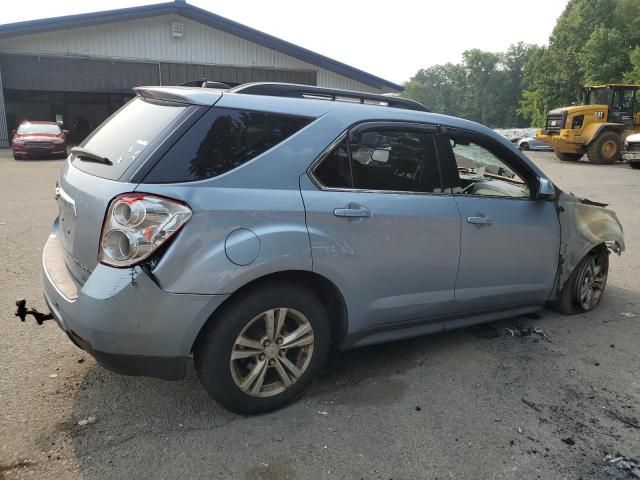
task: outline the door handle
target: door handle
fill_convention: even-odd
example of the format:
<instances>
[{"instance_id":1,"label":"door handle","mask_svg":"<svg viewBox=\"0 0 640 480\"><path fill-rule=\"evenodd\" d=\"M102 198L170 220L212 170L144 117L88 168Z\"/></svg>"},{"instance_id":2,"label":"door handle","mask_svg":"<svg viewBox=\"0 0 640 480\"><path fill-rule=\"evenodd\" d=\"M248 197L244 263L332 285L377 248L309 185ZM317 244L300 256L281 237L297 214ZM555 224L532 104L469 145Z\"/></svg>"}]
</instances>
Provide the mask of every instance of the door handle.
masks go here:
<instances>
[{"instance_id":1,"label":"door handle","mask_svg":"<svg viewBox=\"0 0 640 480\"><path fill-rule=\"evenodd\" d=\"M483 216L469 216L471 217L467 217L467 222L472 224L485 225L489 225L493 223L493 219L489 217Z\"/></svg>"},{"instance_id":2,"label":"door handle","mask_svg":"<svg viewBox=\"0 0 640 480\"><path fill-rule=\"evenodd\" d=\"M366 218L371 217L371 212L368 208L358 206L358 207L349 205L344 208L338 208L334 209L334 215L338 217L355 218Z\"/></svg>"}]
</instances>

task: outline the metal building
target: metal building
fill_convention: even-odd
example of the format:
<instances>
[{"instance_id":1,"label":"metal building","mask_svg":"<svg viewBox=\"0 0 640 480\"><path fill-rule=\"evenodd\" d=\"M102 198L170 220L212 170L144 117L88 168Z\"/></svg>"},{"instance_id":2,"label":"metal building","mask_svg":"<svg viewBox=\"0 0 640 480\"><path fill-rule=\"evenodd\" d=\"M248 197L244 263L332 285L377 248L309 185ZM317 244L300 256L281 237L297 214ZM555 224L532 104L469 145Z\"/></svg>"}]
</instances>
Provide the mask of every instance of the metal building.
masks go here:
<instances>
[{"instance_id":1,"label":"metal building","mask_svg":"<svg viewBox=\"0 0 640 480\"><path fill-rule=\"evenodd\" d=\"M254 81L279 81L381 93L400 92L401 86L324 56L191 5L182 0L172 2L124 9L0 25L0 148L8 146L9 132L24 119L61 121L68 129L87 130L94 128L132 96L132 87L140 85L175 85L204 78L234 85Z\"/></svg>"}]
</instances>

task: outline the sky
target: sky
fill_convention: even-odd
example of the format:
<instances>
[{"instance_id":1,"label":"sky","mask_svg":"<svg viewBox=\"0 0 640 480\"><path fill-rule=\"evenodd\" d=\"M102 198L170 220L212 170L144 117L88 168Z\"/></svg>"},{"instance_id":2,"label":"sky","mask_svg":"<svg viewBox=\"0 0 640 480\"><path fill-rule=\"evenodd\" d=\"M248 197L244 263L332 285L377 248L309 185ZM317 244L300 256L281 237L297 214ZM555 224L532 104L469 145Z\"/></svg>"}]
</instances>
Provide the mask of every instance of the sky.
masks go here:
<instances>
[{"instance_id":1,"label":"sky","mask_svg":"<svg viewBox=\"0 0 640 480\"><path fill-rule=\"evenodd\" d=\"M396 83L404 83L420 69L446 62L459 62L463 51L473 48L491 51L504 51L511 44L521 41L527 43L546 44L558 17L565 7L567 0L423 0L368 1L318 0L314 3L297 0L238 0L232 1L210 0L188 0L191 4L348 64ZM157 3L163 1L127 0L31 0L23 2L10 1L3 5L0 23L5 23Z\"/></svg>"}]
</instances>

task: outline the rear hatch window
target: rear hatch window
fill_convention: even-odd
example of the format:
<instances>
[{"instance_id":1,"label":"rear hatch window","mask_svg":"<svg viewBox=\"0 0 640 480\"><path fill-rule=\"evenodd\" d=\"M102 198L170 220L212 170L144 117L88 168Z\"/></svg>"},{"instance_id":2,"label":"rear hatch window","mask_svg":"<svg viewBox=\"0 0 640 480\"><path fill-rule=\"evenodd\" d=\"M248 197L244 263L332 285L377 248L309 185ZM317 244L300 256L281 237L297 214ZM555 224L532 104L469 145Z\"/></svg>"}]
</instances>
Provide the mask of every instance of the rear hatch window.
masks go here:
<instances>
[{"instance_id":1,"label":"rear hatch window","mask_svg":"<svg viewBox=\"0 0 640 480\"><path fill-rule=\"evenodd\" d=\"M99 162L73 155L72 161L74 166L85 173L112 180L118 180L137 158L142 155L146 148L186 110L188 106L176 103L153 103L137 97L129 102L108 119L91 135L79 146L85 150L102 158L106 158L109 162Z\"/></svg>"},{"instance_id":2,"label":"rear hatch window","mask_svg":"<svg viewBox=\"0 0 640 480\"><path fill-rule=\"evenodd\" d=\"M279 144L309 124L313 119L305 117L264 112L214 107L197 122L167 153L144 179L144 183L167 183L193 181L207 179L223 174L240 166Z\"/></svg>"}]
</instances>

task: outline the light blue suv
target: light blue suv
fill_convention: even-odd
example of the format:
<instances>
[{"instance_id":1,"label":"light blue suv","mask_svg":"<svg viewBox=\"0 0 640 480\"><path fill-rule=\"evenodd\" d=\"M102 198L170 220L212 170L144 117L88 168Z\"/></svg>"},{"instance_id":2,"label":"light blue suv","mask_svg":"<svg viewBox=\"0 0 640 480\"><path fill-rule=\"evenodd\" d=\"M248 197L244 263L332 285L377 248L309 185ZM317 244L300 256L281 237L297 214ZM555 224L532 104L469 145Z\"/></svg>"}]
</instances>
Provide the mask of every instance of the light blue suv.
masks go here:
<instances>
[{"instance_id":1,"label":"light blue suv","mask_svg":"<svg viewBox=\"0 0 640 480\"><path fill-rule=\"evenodd\" d=\"M55 319L72 340L108 369L125 374L181 379L191 353L203 386L214 399L234 412L255 413L276 409L297 398L321 370L331 346L344 349L437 332L535 311L550 303L565 314L587 311L598 305L606 284L609 252L624 250L622 228L614 213L601 205L563 193L513 145L483 125L433 113L411 100L362 93L286 84L248 84L228 90L170 87L141 87L134 98L70 153L55 191L60 210L43 253L44 295Z\"/></svg>"}]
</instances>

